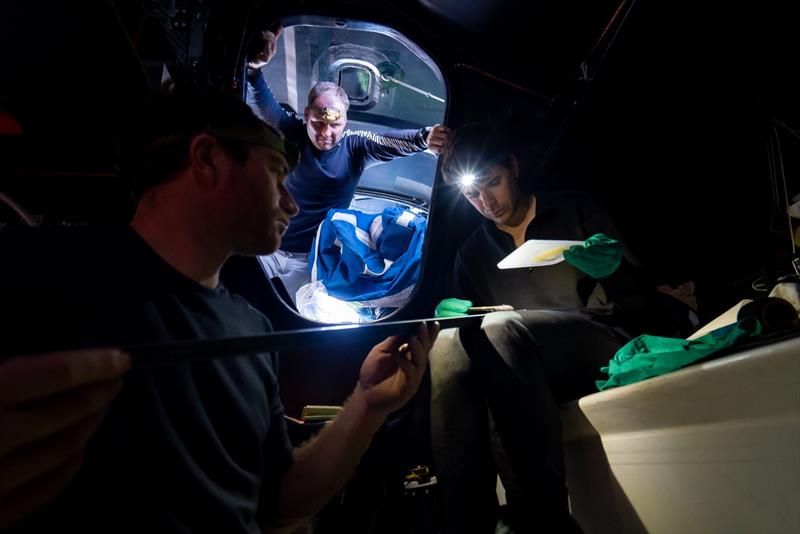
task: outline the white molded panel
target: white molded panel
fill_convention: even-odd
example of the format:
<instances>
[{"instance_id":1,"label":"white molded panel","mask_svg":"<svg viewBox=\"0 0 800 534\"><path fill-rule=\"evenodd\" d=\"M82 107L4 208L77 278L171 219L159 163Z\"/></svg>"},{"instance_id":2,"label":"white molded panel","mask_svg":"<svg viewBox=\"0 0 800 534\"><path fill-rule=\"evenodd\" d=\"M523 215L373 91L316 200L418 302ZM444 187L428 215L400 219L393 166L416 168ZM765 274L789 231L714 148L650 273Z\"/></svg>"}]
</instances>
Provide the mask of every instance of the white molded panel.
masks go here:
<instances>
[{"instance_id":1,"label":"white molded panel","mask_svg":"<svg viewBox=\"0 0 800 534\"><path fill-rule=\"evenodd\" d=\"M796 337L683 369L660 377L587 396L562 408L568 481L574 515L587 534L598 532L706 533L800 533L800 338Z\"/></svg>"}]
</instances>

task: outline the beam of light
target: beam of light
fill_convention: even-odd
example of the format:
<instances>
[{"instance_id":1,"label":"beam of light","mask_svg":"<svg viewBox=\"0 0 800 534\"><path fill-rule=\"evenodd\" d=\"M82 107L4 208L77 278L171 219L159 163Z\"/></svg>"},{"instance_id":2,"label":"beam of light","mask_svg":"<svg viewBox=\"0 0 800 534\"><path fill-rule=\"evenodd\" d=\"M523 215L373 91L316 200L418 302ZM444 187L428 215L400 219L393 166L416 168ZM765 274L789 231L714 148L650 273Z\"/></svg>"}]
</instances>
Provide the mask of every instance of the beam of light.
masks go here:
<instances>
[{"instance_id":1,"label":"beam of light","mask_svg":"<svg viewBox=\"0 0 800 534\"><path fill-rule=\"evenodd\" d=\"M472 184L476 181L477 178L475 174L471 173L467 173L462 175L461 175L459 179L459 183L463 186L468 186Z\"/></svg>"}]
</instances>

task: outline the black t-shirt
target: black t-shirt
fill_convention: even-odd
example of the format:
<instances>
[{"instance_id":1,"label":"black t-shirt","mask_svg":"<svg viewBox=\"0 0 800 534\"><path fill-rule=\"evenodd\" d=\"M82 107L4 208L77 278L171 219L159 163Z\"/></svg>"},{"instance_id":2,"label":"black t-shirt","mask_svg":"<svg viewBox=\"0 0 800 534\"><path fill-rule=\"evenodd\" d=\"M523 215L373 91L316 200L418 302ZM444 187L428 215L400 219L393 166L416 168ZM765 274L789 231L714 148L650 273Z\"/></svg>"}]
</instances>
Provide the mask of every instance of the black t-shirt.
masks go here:
<instances>
[{"instance_id":1,"label":"black t-shirt","mask_svg":"<svg viewBox=\"0 0 800 534\"><path fill-rule=\"evenodd\" d=\"M454 268L454 284L452 296L471 300L477 306L507 304L519 309L582 309L606 323L621 327L633 335L644 331L659 332L672 332L675 328L673 317L664 315L653 288L648 287L644 273L625 258L614 274L598 282L565 261L550 266L500 270L496 264L516 249L512 236L498 229L492 221L484 220L482 225L458 248ZM525 239L584 240L598 232L620 240L616 226L602 206L589 193L577 192L536 193L536 215L526 229Z\"/></svg>"},{"instance_id":2,"label":"black t-shirt","mask_svg":"<svg viewBox=\"0 0 800 534\"><path fill-rule=\"evenodd\" d=\"M133 367L96 436L91 440L83 468L61 496L24 523L23 530L175 532L258 532L257 519L268 519L269 507L275 503L277 480L291 463L291 452L277 386L277 356L267 353L187 364ZM165 262L130 228L102 231L34 231L0 238L4 259L0 268L0 287L4 288L1 355L85 346L119 346L152 342L257 335L272 331L269 321L242 299L223 288L208 289L181 275Z\"/></svg>"}]
</instances>

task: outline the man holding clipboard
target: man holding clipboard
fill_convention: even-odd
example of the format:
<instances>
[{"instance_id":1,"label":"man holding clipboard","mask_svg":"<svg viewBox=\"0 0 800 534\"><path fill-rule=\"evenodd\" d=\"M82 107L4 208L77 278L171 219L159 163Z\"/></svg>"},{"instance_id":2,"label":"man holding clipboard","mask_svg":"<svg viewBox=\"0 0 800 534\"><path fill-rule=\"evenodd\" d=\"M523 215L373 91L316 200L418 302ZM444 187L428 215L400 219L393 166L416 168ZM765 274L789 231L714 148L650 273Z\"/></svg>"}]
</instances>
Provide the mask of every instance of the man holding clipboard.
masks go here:
<instances>
[{"instance_id":1,"label":"man holding clipboard","mask_svg":"<svg viewBox=\"0 0 800 534\"><path fill-rule=\"evenodd\" d=\"M489 428L492 421L508 460L497 465L506 488L513 532L567 532L580 530L568 512L558 404L594 391L601 368L628 339L642 332L673 334L676 322L658 312L655 290L647 289L638 270L625 257L616 227L600 205L585 193L534 193L503 133L488 124L472 124L452 132L441 167L446 183L455 184L485 221L459 248L455 259L453 297L437 305L437 316L449 317L467 312L472 305L511 305L516 311L489 314L480 327L443 332L431 352L432 399L431 416L434 457L443 497L446 532L493 532L498 515L494 484L497 470L492 459ZM497 268L513 251L527 252L529 257L510 269Z\"/></svg>"}]
</instances>

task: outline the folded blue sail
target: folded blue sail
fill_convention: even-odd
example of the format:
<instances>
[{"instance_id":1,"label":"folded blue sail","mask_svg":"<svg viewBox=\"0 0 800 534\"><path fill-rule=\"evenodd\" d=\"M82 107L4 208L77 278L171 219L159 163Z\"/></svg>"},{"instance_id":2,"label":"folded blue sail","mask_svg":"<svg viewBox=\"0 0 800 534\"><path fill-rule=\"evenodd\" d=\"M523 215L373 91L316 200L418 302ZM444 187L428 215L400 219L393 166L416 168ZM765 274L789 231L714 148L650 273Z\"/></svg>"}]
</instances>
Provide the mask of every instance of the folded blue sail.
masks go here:
<instances>
[{"instance_id":1,"label":"folded blue sail","mask_svg":"<svg viewBox=\"0 0 800 534\"><path fill-rule=\"evenodd\" d=\"M404 305L420 275L422 247L427 220L410 211L399 208L388 208L379 214L368 214L354 210L330 210L318 230L312 246L309 262L311 281L322 281L330 295L342 300L359 302L366 307L398 307Z\"/></svg>"}]
</instances>

